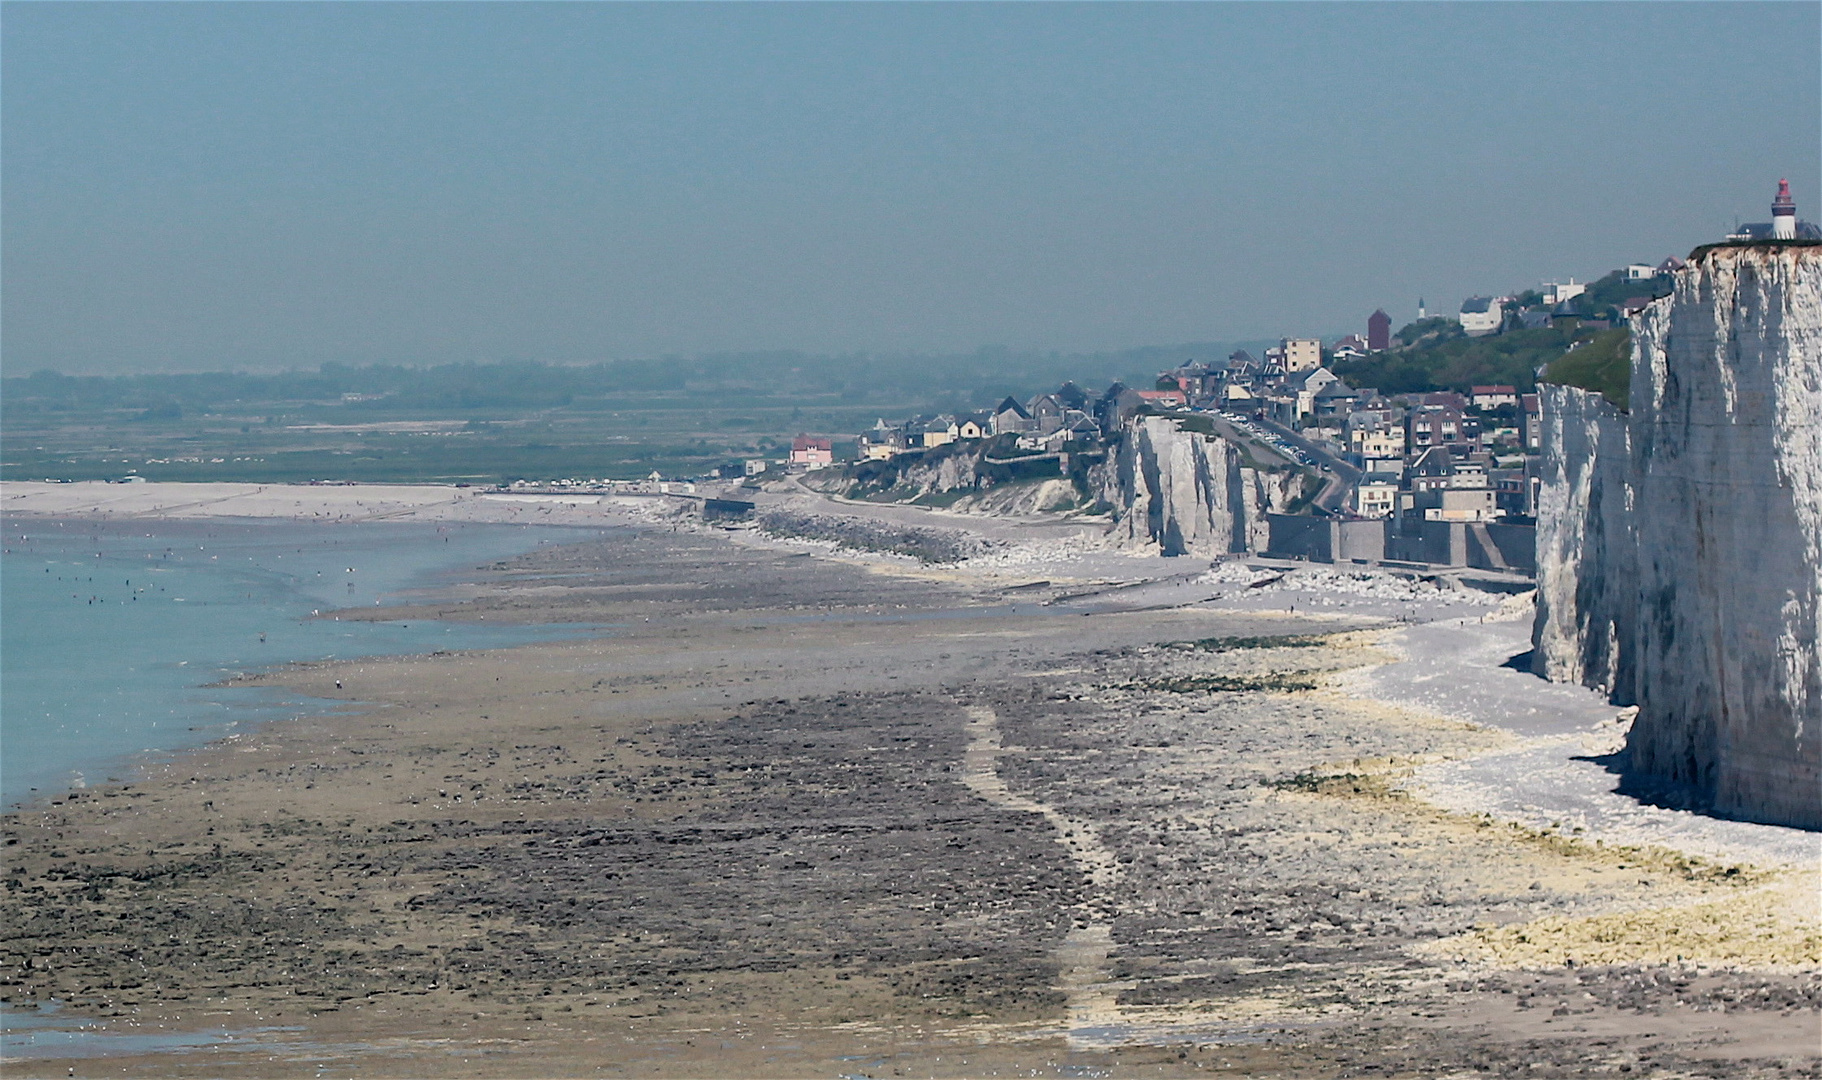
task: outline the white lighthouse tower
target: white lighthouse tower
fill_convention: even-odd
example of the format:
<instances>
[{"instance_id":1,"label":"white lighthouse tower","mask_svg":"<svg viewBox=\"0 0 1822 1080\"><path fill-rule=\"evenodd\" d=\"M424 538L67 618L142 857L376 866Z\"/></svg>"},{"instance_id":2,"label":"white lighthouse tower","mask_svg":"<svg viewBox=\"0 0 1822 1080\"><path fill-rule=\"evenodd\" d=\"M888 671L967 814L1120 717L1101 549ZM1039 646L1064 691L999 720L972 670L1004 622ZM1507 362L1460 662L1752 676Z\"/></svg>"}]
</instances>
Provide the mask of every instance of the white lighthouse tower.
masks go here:
<instances>
[{"instance_id":1,"label":"white lighthouse tower","mask_svg":"<svg viewBox=\"0 0 1822 1080\"><path fill-rule=\"evenodd\" d=\"M1772 238L1778 240L1790 240L1796 238L1796 212L1787 180L1781 178L1777 194L1772 205Z\"/></svg>"}]
</instances>

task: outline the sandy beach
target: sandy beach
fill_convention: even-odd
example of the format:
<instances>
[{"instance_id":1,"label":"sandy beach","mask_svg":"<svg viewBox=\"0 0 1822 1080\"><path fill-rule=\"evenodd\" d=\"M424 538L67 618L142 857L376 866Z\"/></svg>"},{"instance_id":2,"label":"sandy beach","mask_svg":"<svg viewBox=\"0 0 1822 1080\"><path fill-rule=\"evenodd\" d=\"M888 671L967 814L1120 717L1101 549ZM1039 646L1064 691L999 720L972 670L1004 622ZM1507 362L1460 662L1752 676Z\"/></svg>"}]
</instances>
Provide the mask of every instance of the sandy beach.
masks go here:
<instances>
[{"instance_id":1,"label":"sandy beach","mask_svg":"<svg viewBox=\"0 0 1822 1080\"><path fill-rule=\"evenodd\" d=\"M1501 665L1526 642L1523 589L1240 560L1215 565L1097 549L1092 521L990 521L886 507L876 517L979 531L981 553L951 566L693 522L655 499L510 501L462 488L6 484L6 515L548 521L645 527L479 569L447 589L359 617L585 623L589 637L499 650L297 665L248 679L351 703L349 713L280 722L158 765L133 782L63 794L7 815L1 994L13 1015L93 1021L83 1054L8 1052L7 1075L870 1076L1811 1075L1822 1061L1822 942L1816 836L1623 801L1597 761L1623 730L1619 709ZM832 513L870 513L783 489L759 501Z\"/></svg>"}]
</instances>

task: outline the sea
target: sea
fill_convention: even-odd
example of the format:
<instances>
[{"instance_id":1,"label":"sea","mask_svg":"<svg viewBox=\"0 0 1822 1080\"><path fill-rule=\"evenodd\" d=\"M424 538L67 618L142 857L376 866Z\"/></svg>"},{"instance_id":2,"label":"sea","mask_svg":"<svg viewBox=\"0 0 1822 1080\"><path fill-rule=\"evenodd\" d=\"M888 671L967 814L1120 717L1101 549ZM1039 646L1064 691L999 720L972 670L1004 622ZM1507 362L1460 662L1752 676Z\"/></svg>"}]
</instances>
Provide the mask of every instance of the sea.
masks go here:
<instances>
[{"instance_id":1,"label":"sea","mask_svg":"<svg viewBox=\"0 0 1822 1080\"><path fill-rule=\"evenodd\" d=\"M425 620L363 622L335 617L337 611L408 601L415 593L460 581L475 569L549 545L581 542L609 530L544 525L435 523L157 522L105 523L16 519L7 523L0 551L0 802L9 807L73 788L131 778L147 761L216 740L271 720L350 707L281 690L219 685L233 674L266 670L289 662L506 646L578 634L578 626L516 626Z\"/></svg>"}]
</instances>

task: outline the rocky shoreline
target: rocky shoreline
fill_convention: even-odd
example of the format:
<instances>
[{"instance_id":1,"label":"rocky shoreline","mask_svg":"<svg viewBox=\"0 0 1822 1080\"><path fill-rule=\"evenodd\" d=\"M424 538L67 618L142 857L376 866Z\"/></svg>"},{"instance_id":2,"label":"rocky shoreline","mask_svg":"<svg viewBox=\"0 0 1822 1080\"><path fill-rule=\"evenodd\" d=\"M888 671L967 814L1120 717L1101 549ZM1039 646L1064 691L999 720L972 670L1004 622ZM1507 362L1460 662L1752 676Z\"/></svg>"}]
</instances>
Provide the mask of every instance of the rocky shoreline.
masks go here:
<instances>
[{"instance_id":1,"label":"rocky shoreline","mask_svg":"<svg viewBox=\"0 0 1822 1080\"><path fill-rule=\"evenodd\" d=\"M589 623L599 636L499 651L301 665L262 678L363 706L349 714L281 723L174 761L133 784L79 792L8 814L0 993L14 1012L58 1001L65 1012L140 1031L259 1031L193 1051L8 1059L7 1074L288 1075L319 1066L372 1075L1027 1075L1354 1074L1782 1076L1813 1070L1821 996L1814 925L1789 916L1790 873L1583 843L1440 809L1401 790L1414 768L1504 746L1503 733L1341 693L1342 675L1378 662L1381 616L1332 609L1317 618L1185 603L1120 611L1082 599L1081 582L1033 582L1009 601L1005 582L815 557L704 532L635 530L593 544L538 552L394 614ZM1772 943L1754 962L1716 960L1737 943L1696 940L1684 959L1515 954L1515 937L1548 931L1573 948L1602 917L1711 909L1757 917Z\"/></svg>"}]
</instances>

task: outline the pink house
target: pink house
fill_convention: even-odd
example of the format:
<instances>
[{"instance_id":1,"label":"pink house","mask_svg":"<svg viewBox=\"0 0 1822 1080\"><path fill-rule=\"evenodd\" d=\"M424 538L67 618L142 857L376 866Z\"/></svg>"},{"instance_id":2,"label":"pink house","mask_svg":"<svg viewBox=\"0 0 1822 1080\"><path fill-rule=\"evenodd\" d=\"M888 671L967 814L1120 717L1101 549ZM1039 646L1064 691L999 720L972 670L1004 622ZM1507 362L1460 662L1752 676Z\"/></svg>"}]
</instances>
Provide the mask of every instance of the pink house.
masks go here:
<instances>
[{"instance_id":1,"label":"pink house","mask_svg":"<svg viewBox=\"0 0 1822 1080\"><path fill-rule=\"evenodd\" d=\"M794 438L790 458L791 464L818 468L833 464L834 459L832 439L799 434Z\"/></svg>"}]
</instances>

